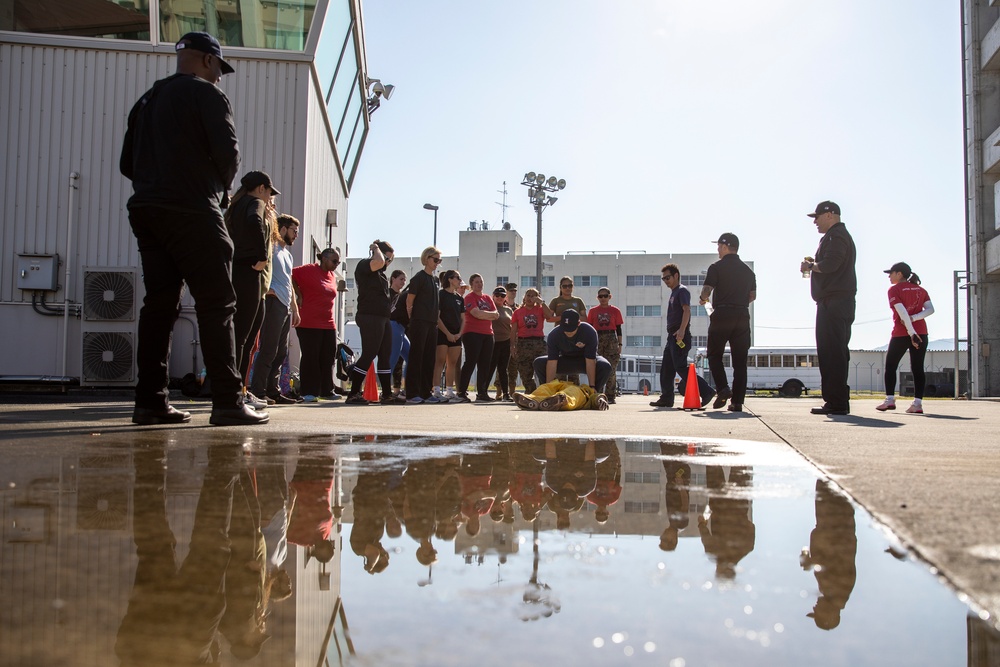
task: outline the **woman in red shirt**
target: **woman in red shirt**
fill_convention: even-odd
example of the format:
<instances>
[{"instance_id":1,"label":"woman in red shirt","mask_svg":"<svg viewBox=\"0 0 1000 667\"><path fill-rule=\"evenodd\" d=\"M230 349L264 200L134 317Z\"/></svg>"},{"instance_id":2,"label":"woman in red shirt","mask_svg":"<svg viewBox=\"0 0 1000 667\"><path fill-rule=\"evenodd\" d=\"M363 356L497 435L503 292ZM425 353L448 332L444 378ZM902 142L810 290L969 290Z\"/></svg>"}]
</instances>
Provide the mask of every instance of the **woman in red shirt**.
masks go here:
<instances>
[{"instance_id":1,"label":"woman in red shirt","mask_svg":"<svg viewBox=\"0 0 1000 667\"><path fill-rule=\"evenodd\" d=\"M299 305L300 322L296 330L301 352L300 368L301 380L300 394L306 402L317 402L319 397L335 399L340 397L334 393L333 373L337 344L334 307L334 301L337 295L337 278L334 272L340 262L340 255L335 249L327 248L317 256L318 262L297 267L292 270L292 282Z\"/></svg>"},{"instance_id":2,"label":"woman in red shirt","mask_svg":"<svg viewBox=\"0 0 1000 667\"><path fill-rule=\"evenodd\" d=\"M935 311L926 290L920 286L920 279L906 263L898 262L886 271L892 285L888 292L889 303L893 313L893 329L886 356L885 378L886 400L875 408L879 411L895 410L895 388L898 365L905 352L909 352L914 382L914 402L905 412L913 414L922 414L922 401L925 383L924 360L928 343L928 336L925 318Z\"/></svg>"},{"instance_id":3,"label":"woman in red shirt","mask_svg":"<svg viewBox=\"0 0 1000 667\"><path fill-rule=\"evenodd\" d=\"M483 294L484 280L480 274L472 274L469 283L472 290L464 297L465 313L465 324L462 338L466 359L462 367L459 385L459 396L467 401L467 391L474 367L477 372L477 402L492 402L496 400L489 396L490 369L493 347L493 333L492 322L500 316L491 296Z\"/></svg>"}]
</instances>

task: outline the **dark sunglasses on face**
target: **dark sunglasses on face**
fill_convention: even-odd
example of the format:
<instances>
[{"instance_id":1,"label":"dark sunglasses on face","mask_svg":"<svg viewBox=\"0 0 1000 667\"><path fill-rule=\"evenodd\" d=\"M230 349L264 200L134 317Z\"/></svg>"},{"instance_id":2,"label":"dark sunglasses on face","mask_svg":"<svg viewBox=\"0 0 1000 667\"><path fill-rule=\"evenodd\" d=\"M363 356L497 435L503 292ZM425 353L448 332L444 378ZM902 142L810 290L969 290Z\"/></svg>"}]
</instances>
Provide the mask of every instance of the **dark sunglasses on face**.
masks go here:
<instances>
[{"instance_id":1,"label":"dark sunglasses on face","mask_svg":"<svg viewBox=\"0 0 1000 667\"><path fill-rule=\"evenodd\" d=\"M610 298L611 295L609 294L598 294L598 298Z\"/></svg>"},{"instance_id":2,"label":"dark sunglasses on face","mask_svg":"<svg viewBox=\"0 0 1000 667\"><path fill-rule=\"evenodd\" d=\"M440 257L431 257L432 261L436 264L440 264L442 262L442 258Z\"/></svg>"},{"instance_id":3,"label":"dark sunglasses on face","mask_svg":"<svg viewBox=\"0 0 1000 667\"><path fill-rule=\"evenodd\" d=\"M565 289L567 288L571 288L574 286L571 284L564 284L560 285L560 287Z\"/></svg>"}]
</instances>

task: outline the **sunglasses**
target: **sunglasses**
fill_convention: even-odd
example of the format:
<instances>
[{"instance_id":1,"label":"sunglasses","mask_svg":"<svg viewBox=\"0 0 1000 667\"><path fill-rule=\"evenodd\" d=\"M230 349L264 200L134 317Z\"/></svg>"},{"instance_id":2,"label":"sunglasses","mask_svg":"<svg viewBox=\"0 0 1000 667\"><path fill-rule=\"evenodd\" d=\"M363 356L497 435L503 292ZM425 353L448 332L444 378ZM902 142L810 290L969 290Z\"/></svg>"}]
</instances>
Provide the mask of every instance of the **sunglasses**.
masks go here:
<instances>
[{"instance_id":1,"label":"sunglasses","mask_svg":"<svg viewBox=\"0 0 1000 667\"><path fill-rule=\"evenodd\" d=\"M574 286L571 284L561 284L560 287L565 289L566 288L571 288Z\"/></svg>"},{"instance_id":2,"label":"sunglasses","mask_svg":"<svg viewBox=\"0 0 1000 667\"><path fill-rule=\"evenodd\" d=\"M609 294L597 294L598 298L610 298L611 295Z\"/></svg>"},{"instance_id":3,"label":"sunglasses","mask_svg":"<svg viewBox=\"0 0 1000 667\"><path fill-rule=\"evenodd\" d=\"M442 258L440 257L431 257L432 261L436 264L440 264L442 262Z\"/></svg>"}]
</instances>

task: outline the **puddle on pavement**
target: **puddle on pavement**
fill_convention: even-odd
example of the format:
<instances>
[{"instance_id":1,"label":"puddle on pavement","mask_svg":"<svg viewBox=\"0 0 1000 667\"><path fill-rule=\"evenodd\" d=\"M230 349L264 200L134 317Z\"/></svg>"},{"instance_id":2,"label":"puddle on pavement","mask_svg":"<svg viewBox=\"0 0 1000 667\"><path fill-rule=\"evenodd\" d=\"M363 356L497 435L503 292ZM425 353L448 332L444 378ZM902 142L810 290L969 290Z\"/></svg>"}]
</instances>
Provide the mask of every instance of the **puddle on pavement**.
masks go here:
<instances>
[{"instance_id":1,"label":"puddle on pavement","mask_svg":"<svg viewBox=\"0 0 1000 667\"><path fill-rule=\"evenodd\" d=\"M42 458L10 447L0 457L3 522L0 561L2 664L170 665L212 661L252 665L669 665L988 665L1000 655L999 635L926 567L903 556L877 525L787 448L765 443L608 439L508 440L330 436L233 441L233 433L187 429L96 436L87 445L55 446Z\"/></svg>"}]
</instances>

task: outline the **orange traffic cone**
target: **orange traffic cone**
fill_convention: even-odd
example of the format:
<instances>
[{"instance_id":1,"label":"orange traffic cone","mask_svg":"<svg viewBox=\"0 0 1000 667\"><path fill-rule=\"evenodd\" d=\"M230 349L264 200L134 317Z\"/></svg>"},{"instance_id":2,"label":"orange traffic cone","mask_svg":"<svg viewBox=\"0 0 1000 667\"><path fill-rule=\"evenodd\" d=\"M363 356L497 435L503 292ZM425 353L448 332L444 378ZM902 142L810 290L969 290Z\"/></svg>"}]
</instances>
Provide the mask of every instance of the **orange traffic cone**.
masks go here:
<instances>
[{"instance_id":1,"label":"orange traffic cone","mask_svg":"<svg viewBox=\"0 0 1000 667\"><path fill-rule=\"evenodd\" d=\"M683 407L684 411L693 410L701 410L701 399L697 381L698 378L694 363L690 363L686 385Z\"/></svg>"},{"instance_id":2,"label":"orange traffic cone","mask_svg":"<svg viewBox=\"0 0 1000 667\"><path fill-rule=\"evenodd\" d=\"M367 402L376 403L380 401L378 384L375 365L374 361L373 361L366 376L363 391L363 397Z\"/></svg>"},{"instance_id":3,"label":"orange traffic cone","mask_svg":"<svg viewBox=\"0 0 1000 667\"><path fill-rule=\"evenodd\" d=\"M647 384L643 384L643 392L644 396L648 396L649 394L649 387Z\"/></svg>"}]
</instances>

